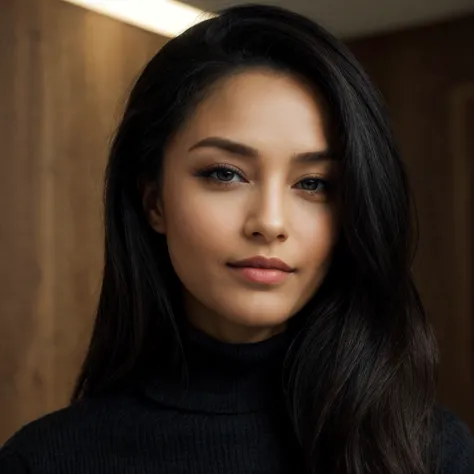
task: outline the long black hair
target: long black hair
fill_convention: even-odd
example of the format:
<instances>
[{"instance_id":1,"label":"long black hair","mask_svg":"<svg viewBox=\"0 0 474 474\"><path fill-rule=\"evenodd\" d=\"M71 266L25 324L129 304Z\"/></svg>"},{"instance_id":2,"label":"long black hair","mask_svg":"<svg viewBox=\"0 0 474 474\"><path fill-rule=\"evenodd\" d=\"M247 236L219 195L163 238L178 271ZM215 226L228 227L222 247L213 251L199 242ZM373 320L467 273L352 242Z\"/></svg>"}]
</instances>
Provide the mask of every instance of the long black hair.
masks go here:
<instances>
[{"instance_id":1,"label":"long black hair","mask_svg":"<svg viewBox=\"0 0 474 474\"><path fill-rule=\"evenodd\" d=\"M258 5L244 5L223 10L214 18L205 20L170 41L151 59L134 85L111 149L105 180L105 260L101 292L90 346L72 397L72 402L99 394L130 382L145 365L166 359L182 370L184 365L177 312L179 282L169 260L165 238L152 230L143 210L141 187L146 180L160 183L163 151L167 143L219 79L256 66L299 76L314 85L329 106L332 131L341 163L340 189L342 230L333 261L321 288L294 319L300 325L284 363L283 386L288 415L304 456L309 474L318 467L331 474L431 474L432 448L437 357L437 347L411 274L415 240L413 206L406 174L394 141L383 102L358 62L343 44L317 24L304 17L281 8Z\"/></svg>"}]
</instances>

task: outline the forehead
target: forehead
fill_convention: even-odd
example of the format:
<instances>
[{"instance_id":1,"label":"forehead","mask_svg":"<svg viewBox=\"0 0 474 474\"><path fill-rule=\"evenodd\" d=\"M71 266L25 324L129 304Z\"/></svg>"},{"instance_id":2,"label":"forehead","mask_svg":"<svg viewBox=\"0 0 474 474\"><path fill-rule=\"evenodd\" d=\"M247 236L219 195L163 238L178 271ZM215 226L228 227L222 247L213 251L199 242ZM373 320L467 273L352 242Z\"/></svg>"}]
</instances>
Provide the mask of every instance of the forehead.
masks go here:
<instances>
[{"instance_id":1,"label":"forehead","mask_svg":"<svg viewBox=\"0 0 474 474\"><path fill-rule=\"evenodd\" d=\"M231 76L219 81L191 115L178 135L184 147L209 136L221 136L245 143L263 151L268 147L269 151L277 149L283 152L297 153L327 148L326 134L327 116L322 100L314 90L297 78L267 70L252 70Z\"/></svg>"}]
</instances>

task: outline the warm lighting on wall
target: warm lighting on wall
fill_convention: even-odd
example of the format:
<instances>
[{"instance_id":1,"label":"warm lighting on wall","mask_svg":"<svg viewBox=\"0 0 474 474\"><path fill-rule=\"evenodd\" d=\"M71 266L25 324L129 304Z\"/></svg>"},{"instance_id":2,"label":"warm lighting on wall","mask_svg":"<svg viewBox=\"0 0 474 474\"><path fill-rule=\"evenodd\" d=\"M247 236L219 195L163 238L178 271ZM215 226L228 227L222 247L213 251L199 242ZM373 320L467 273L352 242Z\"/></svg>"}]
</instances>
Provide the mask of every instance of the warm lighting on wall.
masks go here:
<instances>
[{"instance_id":1,"label":"warm lighting on wall","mask_svg":"<svg viewBox=\"0 0 474 474\"><path fill-rule=\"evenodd\" d=\"M212 14L173 0L63 0L68 2L97 12L134 25L147 30L169 37L177 36L191 26L213 16Z\"/></svg>"}]
</instances>

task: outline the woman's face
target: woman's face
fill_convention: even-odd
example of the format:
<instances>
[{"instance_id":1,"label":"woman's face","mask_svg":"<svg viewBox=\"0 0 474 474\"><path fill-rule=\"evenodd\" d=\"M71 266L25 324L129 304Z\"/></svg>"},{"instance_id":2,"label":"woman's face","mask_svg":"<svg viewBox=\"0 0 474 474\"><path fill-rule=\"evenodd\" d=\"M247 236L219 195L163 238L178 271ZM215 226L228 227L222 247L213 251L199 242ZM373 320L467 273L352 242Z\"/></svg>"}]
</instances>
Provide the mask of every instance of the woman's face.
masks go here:
<instances>
[{"instance_id":1,"label":"woman's face","mask_svg":"<svg viewBox=\"0 0 474 474\"><path fill-rule=\"evenodd\" d=\"M156 231L165 234L172 264L184 287L184 298L187 317L192 323L214 337L229 342L257 342L283 330L287 321L301 309L316 292L327 272L338 231L335 185L337 178L337 163L330 154L326 132L326 120L321 103L307 85L294 78L263 70L252 70L224 79L198 107L165 150L161 196L147 205L150 224ZM244 267L236 268L231 264L257 256L281 259L292 271L266 270ZM150 195L151 188L147 188L144 201L150 203Z\"/></svg>"}]
</instances>

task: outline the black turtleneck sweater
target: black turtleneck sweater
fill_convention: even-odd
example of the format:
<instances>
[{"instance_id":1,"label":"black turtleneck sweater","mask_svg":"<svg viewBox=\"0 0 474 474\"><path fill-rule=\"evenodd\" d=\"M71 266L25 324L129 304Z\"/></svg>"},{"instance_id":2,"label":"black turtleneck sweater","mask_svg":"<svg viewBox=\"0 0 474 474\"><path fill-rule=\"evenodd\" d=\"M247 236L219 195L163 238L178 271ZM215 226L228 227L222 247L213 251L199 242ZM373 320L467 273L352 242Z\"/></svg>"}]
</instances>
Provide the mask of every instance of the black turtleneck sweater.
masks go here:
<instances>
[{"instance_id":1,"label":"black turtleneck sweater","mask_svg":"<svg viewBox=\"0 0 474 474\"><path fill-rule=\"evenodd\" d=\"M185 339L190 378L189 389L185 394L176 384L160 376L149 377L141 385L114 394L81 401L26 425L0 449L0 474L131 474L298 474L302 472L301 454L283 408L280 387L281 364L289 342L288 333L281 333L265 341L251 344L228 344L214 339L189 326ZM452 414L443 409L444 422L442 474L474 474L474 442L465 426Z\"/></svg>"}]
</instances>

